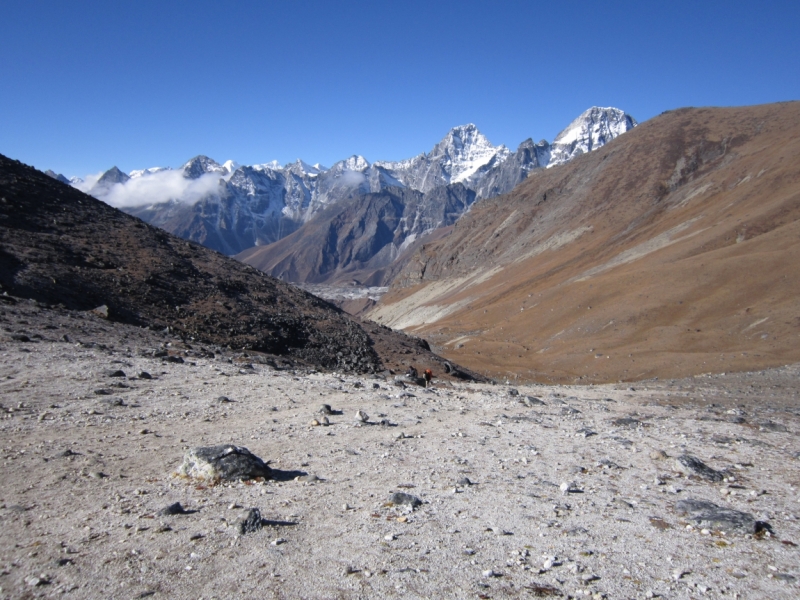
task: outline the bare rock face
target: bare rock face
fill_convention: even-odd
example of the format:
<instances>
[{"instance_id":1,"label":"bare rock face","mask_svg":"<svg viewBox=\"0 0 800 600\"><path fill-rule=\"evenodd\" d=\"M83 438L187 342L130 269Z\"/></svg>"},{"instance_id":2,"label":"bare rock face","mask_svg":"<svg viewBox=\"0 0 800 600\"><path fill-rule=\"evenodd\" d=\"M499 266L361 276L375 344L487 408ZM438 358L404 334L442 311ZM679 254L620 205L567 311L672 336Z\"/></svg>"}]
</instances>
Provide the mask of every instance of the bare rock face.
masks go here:
<instances>
[{"instance_id":1,"label":"bare rock face","mask_svg":"<svg viewBox=\"0 0 800 600\"><path fill-rule=\"evenodd\" d=\"M271 477L271 469L263 460L253 454L246 448L233 445L219 445L210 447L198 447L190 449L186 454L183 462L178 471L181 476L208 481L237 480L263 478L267 479Z\"/></svg>"}]
</instances>

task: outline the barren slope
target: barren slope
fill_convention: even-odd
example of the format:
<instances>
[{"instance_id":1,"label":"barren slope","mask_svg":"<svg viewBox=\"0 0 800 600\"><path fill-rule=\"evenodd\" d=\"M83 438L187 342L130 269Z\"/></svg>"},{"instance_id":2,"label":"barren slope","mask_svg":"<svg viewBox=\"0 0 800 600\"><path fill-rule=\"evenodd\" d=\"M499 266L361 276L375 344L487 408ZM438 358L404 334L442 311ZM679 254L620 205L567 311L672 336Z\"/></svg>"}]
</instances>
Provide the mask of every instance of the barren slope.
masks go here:
<instances>
[{"instance_id":1,"label":"barren slope","mask_svg":"<svg viewBox=\"0 0 800 600\"><path fill-rule=\"evenodd\" d=\"M535 173L511 194L476 204L445 239L423 247L369 317L427 338L447 356L477 370L503 376L550 381L610 381L751 369L800 361L800 281L800 102L741 108L682 109L662 114L602 148L563 166Z\"/></svg>"}]
</instances>

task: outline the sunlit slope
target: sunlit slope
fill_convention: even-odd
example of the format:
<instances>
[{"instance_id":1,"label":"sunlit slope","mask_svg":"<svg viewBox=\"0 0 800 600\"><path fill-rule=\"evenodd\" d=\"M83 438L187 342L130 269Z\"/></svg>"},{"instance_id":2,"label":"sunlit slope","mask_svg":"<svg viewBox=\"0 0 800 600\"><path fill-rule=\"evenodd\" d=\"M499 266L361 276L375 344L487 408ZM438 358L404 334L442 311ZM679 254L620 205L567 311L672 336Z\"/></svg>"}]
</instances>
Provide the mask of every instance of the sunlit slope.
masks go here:
<instances>
[{"instance_id":1,"label":"sunlit slope","mask_svg":"<svg viewBox=\"0 0 800 600\"><path fill-rule=\"evenodd\" d=\"M447 356L474 369L497 376L560 381L613 381L759 368L800 361L800 102L740 108L680 109L654 118L599 150L563 166L535 173L509 195L476 204L445 239L423 247L369 317L427 338Z\"/></svg>"}]
</instances>

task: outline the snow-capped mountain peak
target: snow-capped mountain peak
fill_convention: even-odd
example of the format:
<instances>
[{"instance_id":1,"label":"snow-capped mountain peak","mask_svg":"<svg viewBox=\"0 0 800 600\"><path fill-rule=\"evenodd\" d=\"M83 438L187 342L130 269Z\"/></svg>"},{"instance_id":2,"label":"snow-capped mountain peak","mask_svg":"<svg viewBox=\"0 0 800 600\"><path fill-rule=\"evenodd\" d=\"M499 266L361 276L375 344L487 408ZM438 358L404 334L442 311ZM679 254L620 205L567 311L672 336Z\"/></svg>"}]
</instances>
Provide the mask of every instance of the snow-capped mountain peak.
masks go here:
<instances>
[{"instance_id":1,"label":"snow-capped mountain peak","mask_svg":"<svg viewBox=\"0 0 800 600\"><path fill-rule=\"evenodd\" d=\"M215 172L224 175L229 173L226 168L207 156L199 155L186 162L182 167L185 177L191 179L196 179L207 173Z\"/></svg>"},{"instance_id":2,"label":"snow-capped mountain peak","mask_svg":"<svg viewBox=\"0 0 800 600\"><path fill-rule=\"evenodd\" d=\"M222 164L222 168L228 173L226 174L231 174L238 169L241 165L237 162L233 160L227 160Z\"/></svg>"},{"instance_id":3,"label":"snow-capped mountain peak","mask_svg":"<svg viewBox=\"0 0 800 600\"><path fill-rule=\"evenodd\" d=\"M636 120L622 110L615 108L593 107L585 111L567 126L555 139L552 145L550 162L548 168L568 161L577 156L599 148L619 135L637 126Z\"/></svg>"},{"instance_id":4,"label":"snow-capped mountain peak","mask_svg":"<svg viewBox=\"0 0 800 600\"><path fill-rule=\"evenodd\" d=\"M171 170L171 167L152 167L146 169L134 170L128 174L131 179L134 179L164 171Z\"/></svg>"},{"instance_id":5,"label":"snow-capped mountain peak","mask_svg":"<svg viewBox=\"0 0 800 600\"><path fill-rule=\"evenodd\" d=\"M342 169L346 170L363 172L365 170L371 165L363 156L358 155L354 155L334 165L334 168L338 166Z\"/></svg>"}]
</instances>

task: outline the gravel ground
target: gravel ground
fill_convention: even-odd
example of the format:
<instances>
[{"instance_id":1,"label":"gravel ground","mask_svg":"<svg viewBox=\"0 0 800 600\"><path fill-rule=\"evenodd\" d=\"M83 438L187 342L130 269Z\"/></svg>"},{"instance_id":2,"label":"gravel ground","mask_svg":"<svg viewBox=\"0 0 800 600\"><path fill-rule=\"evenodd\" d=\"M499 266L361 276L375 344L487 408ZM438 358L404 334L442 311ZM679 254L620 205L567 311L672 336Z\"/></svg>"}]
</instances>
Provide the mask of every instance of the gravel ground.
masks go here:
<instances>
[{"instance_id":1,"label":"gravel ground","mask_svg":"<svg viewBox=\"0 0 800 600\"><path fill-rule=\"evenodd\" d=\"M434 382L433 388L398 387L392 377L278 370L263 364L259 355L186 345L164 334L106 322L93 314L44 310L31 301L0 305L0 474L0 598L514 598L518 597L669 598L795 598L800 596L800 504L798 365L768 371L602 386L519 386ZM269 461L276 477L268 481L209 484L175 476L188 448L234 443ZM675 509L685 499L705 500L769 524L745 533L707 528ZM683 467L676 457L692 455L714 470L710 480ZM254 507L264 519L261 529L240 536L238 523ZM408 493L423 501L416 509L388 502L394 492ZM311 426L322 403L332 406L329 426ZM162 517L158 511L178 501L186 512ZM366 411L369 421L357 427L354 415Z\"/></svg>"}]
</instances>

